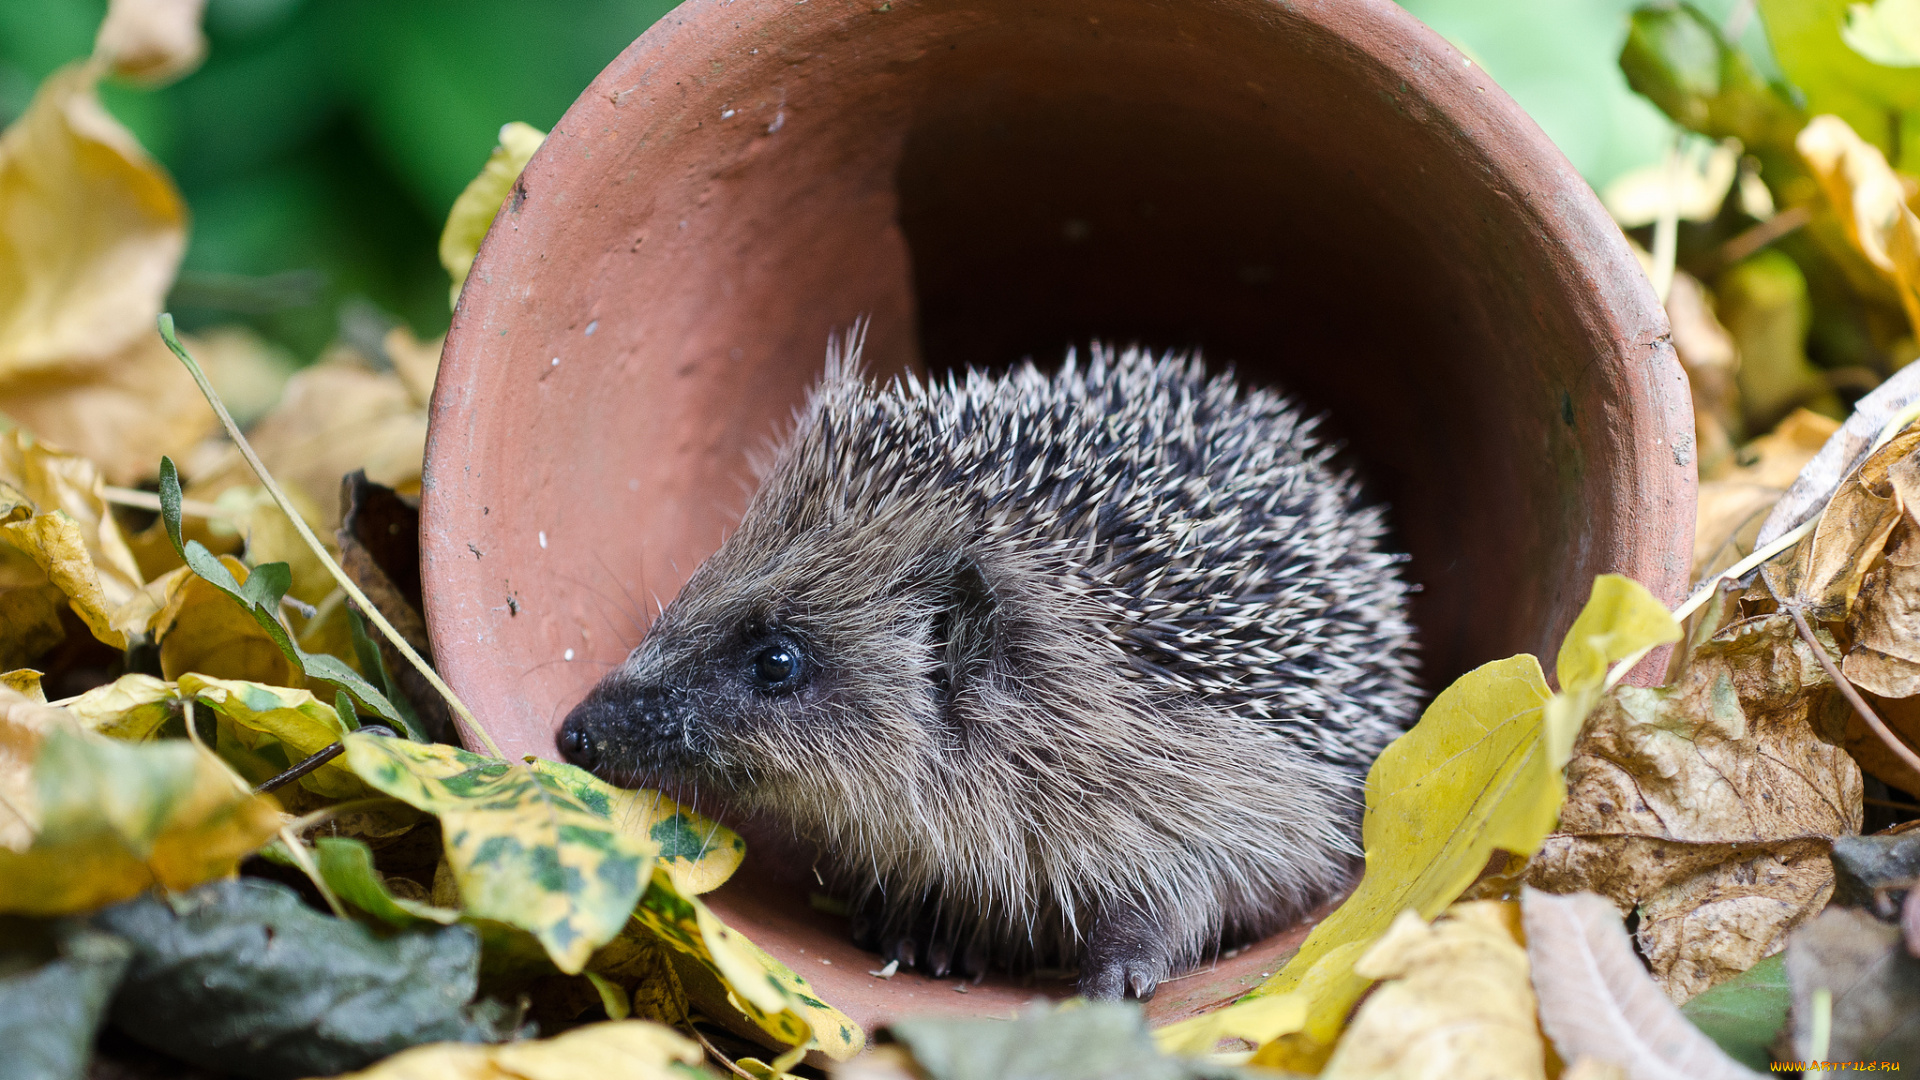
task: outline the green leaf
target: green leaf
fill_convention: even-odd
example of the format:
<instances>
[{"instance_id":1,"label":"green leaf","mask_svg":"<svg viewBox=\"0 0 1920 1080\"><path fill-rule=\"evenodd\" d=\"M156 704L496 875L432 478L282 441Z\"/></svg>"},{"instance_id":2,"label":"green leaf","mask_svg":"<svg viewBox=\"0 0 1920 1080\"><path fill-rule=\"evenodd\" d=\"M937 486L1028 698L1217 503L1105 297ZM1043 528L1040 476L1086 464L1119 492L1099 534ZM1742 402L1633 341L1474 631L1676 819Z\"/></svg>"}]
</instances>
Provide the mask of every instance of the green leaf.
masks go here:
<instances>
[{"instance_id":1,"label":"green leaf","mask_svg":"<svg viewBox=\"0 0 1920 1080\"><path fill-rule=\"evenodd\" d=\"M478 984L479 943L470 927L453 926L382 932L308 909L292 889L253 877L215 882L183 896L142 898L95 915L93 925L128 942L135 953L111 1012L114 1025L137 1040L209 1071L270 1079L331 1075L363 1067L406 1047L429 1042L494 1042L511 1034L490 1002L470 1005Z\"/></svg>"},{"instance_id":2,"label":"green leaf","mask_svg":"<svg viewBox=\"0 0 1920 1080\"><path fill-rule=\"evenodd\" d=\"M361 841L346 837L319 837L314 840L315 860L322 877L339 898L394 926L404 928L426 923L449 925L459 920L459 911L394 896L375 866L371 849Z\"/></svg>"},{"instance_id":3,"label":"green leaf","mask_svg":"<svg viewBox=\"0 0 1920 1080\"><path fill-rule=\"evenodd\" d=\"M1911 69L1878 65L1849 46L1842 35L1851 0L1759 0L1758 7L1783 73L1805 96L1805 111L1809 116L1831 113L1843 118L1860 136L1886 152L1901 151L1894 167L1912 173L1920 166L1920 78Z\"/></svg>"},{"instance_id":4,"label":"green leaf","mask_svg":"<svg viewBox=\"0 0 1920 1080\"><path fill-rule=\"evenodd\" d=\"M82 1080L87 1074L95 1036L105 1017L108 1005L132 954L130 947L112 936L74 928L60 935L58 955L38 967L0 979L0 1058L7 1076L37 1080Z\"/></svg>"},{"instance_id":5,"label":"green leaf","mask_svg":"<svg viewBox=\"0 0 1920 1080\"><path fill-rule=\"evenodd\" d=\"M130 744L59 726L45 734L33 771L41 819L31 847L22 853L0 848L0 911L49 916L84 911L130 897L154 886L180 890L233 872L239 861L265 843L280 828L280 815L272 802L237 787L231 773L210 752L183 740Z\"/></svg>"},{"instance_id":6,"label":"green leaf","mask_svg":"<svg viewBox=\"0 0 1920 1080\"><path fill-rule=\"evenodd\" d=\"M1697 995L1681 1006L1679 1011L1732 1058L1760 1072L1767 1071L1771 1060L1768 1049L1786 1022L1791 1000L1791 987L1785 968L1784 953L1764 958L1742 974Z\"/></svg>"},{"instance_id":7,"label":"green leaf","mask_svg":"<svg viewBox=\"0 0 1920 1080\"><path fill-rule=\"evenodd\" d=\"M525 929L538 939L555 965L567 974L579 974L592 951L618 935L651 877L655 851L650 843L627 834L546 774L444 745L412 743L360 733L346 735L346 758L353 771L376 789L441 818L447 860L457 882L464 914Z\"/></svg>"},{"instance_id":8,"label":"green leaf","mask_svg":"<svg viewBox=\"0 0 1920 1080\"><path fill-rule=\"evenodd\" d=\"M341 740L347 732L334 708L315 698L309 691L238 680L224 680L188 673L178 679L178 689L231 720L241 732L267 736L286 748L286 764L291 765ZM300 783L317 794L334 799L358 798L367 794L365 786L337 757L301 779ZM243 736L242 741L251 749L257 749L259 740Z\"/></svg>"},{"instance_id":9,"label":"green leaf","mask_svg":"<svg viewBox=\"0 0 1920 1080\"><path fill-rule=\"evenodd\" d=\"M180 517L181 495L177 471L169 458L163 458L160 479L162 516L174 548L195 574L236 601L257 623L283 655L307 676L332 682L349 693L360 705L390 721L416 741L426 738L417 723L409 725L384 694L375 689L347 664L330 655L304 653L292 640L279 616L279 606L293 580L287 563L268 563L253 568L245 585L240 584L221 561L196 540L181 541Z\"/></svg>"},{"instance_id":10,"label":"green leaf","mask_svg":"<svg viewBox=\"0 0 1920 1080\"><path fill-rule=\"evenodd\" d=\"M355 605L349 603L346 607L347 622L356 657L362 670L367 672L398 711L408 737L421 742L435 741L428 735L425 724L386 666L383 655L367 631L365 619Z\"/></svg>"},{"instance_id":11,"label":"green leaf","mask_svg":"<svg viewBox=\"0 0 1920 1080\"><path fill-rule=\"evenodd\" d=\"M1894 67L1920 67L1920 3L1915 0L1875 0L1873 4L1850 3L1846 22L1842 29L1842 38L1850 48L1877 64Z\"/></svg>"},{"instance_id":12,"label":"green leaf","mask_svg":"<svg viewBox=\"0 0 1920 1080\"><path fill-rule=\"evenodd\" d=\"M1619 62L1631 88L1651 100L1680 126L1715 139L1738 138L1751 150L1791 163L1794 137L1806 119L1781 88L1767 84L1745 53L1723 36L1716 22L1691 4L1653 4L1634 10Z\"/></svg>"}]
</instances>

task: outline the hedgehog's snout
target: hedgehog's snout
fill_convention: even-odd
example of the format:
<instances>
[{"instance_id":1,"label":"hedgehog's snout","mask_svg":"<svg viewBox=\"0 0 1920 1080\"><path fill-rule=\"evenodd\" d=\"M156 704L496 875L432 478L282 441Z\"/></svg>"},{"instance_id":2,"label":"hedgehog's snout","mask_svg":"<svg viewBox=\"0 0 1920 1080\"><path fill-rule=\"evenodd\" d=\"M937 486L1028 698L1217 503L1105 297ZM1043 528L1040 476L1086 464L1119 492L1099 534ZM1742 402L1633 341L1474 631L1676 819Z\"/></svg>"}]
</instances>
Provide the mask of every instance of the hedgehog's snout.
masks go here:
<instances>
[{"instance_id":1,"label":"hedgehog's snout","mask_svg":"<svg viewBox=\"0 0 1920 1080\"><path fill-rule=\"evenodd\" d=\"M609 679L598 686L569 713L556 735L557 746L566 761L610 779L670 766L686 726L684 696L660 687L638 686Z\"/></svg>"}]
</instances>

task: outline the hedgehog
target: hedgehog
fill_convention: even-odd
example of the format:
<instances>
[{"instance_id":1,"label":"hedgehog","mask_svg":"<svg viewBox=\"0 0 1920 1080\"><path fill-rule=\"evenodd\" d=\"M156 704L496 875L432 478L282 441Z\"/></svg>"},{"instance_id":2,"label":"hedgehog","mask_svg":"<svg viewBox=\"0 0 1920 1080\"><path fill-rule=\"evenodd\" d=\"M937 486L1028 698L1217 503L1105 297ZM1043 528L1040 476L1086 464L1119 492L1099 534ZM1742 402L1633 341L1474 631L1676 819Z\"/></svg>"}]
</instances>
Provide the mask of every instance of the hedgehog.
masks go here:
<instances>
[{"instance_id":1,"label":"hedgehog","mask_svg":"<svg viewBox=\"0 0 1920 1080\"><path fill-rule=\"evenodd\" d=\"M1341 893L1357 871L1364 772L1416 709L1416 666L1400 556L1385 549L1386 517L1288 396L1209 373L1197 355L1095 348L1047 375L1028 362L1008 371L872 382L861 374L858 334L829 350L825 374L771 458L739 524L659 613L636 648L571 710L556 737L564 757L612 782L718 798L727 812L774 818L818 849L816 870L853 910L854 941L907 968L979 980L988 968L1078 970L1078 990L1090 998L1150 997L1159 983L1226 949L1267 936Z\"/></svg>"}]
</instances>

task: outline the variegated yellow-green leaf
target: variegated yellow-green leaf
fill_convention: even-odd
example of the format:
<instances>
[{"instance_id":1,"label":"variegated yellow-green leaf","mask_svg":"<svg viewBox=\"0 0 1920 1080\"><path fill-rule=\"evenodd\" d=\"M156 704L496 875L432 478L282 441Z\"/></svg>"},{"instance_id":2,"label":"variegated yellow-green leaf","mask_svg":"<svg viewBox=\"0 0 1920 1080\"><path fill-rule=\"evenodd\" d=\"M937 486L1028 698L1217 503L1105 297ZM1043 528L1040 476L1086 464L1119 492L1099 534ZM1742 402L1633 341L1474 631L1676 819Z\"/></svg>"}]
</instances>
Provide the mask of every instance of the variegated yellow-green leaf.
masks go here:
<instances>
[{"instance_id":1,"label":"variegated yellow-green leaf","mask_svg":"<svg viewBox=\"0 0 1920 1080\"><path fill-rule=\"evenodd\" d=\"M137 673L123 676L115 681L88 691L65 707L88 729L126 741L140 741L148 738L176 712L181 695L174 685L152 676Z\"/></svg>"},{"instance_id":2,"label":"variegated yellow-green leaf","mask_svg":"<svg viewBox=\"0 0 1920 1080\"><path fill-rule=\"evenodd\" d=\"M676 890L672 876L663 869L657 871L634 916L634 922L709 971L726 991L727 1002L780 1043L801 1049L812 1045L837 1060L846 1060L864 1046L864 1032L848 1018L821 999L806 980L723 923L696 897L684 896ZM690 984L687 991L698 999L701 988ZM703 1005L715 1008L715 1002L703 1001Z\"/></svg>"},{"instance_id":3,"label":"variegated yellow-green leaf","mask_svg":"<svg viewBox=\"0 0 1920 1080\"><path fill-rule=\"evenodd\" d=\"M267 736L282 745L289 765L341 740L347 732L334 707L317 699L309 691L236 680L223 680L190 673L179 676L179 691L193 696L215 711L233 721L244 744L257 749L260 736ZM322 796L341 799L366 795L365 787L338 758L302 778L302 785Z\"/></svg>"},{"instance_id":4,"label":"variegated yellow-green leaf","mask_svg":"<svg viewBox=\"0 0 1920 1080\"><path fill-rule=\"evenodd\" d=\"M1534 657L1525 654L1482 666L1460 678L1429 705L1418 724L1381 754L1368 775L1363 835L1367 871L1356 891L1310 934L1295 957L1253 996L1298 995L1307 1006L1298 1025L1264 1033L1268 1041L1252 1060L1260 1064L1317 1072L1352 1006L1370 982L1353 972L1353 961L1407 908L1430 920L1452 903L1480 872L1495 849L1530 856L1555 825L1565 792L1562 772L1577 729L1600 696L1609 667L1679 637L1675 621L1644 588L1615 574L1597 578L1591 599L1563 644L1559 666L1565 693L1555 700ZM1185 1044L1200 1025L1197 1019L1162 1030L1163 1045ZM1273 1014L1291 1021L1290 1009ZM1251 1009L1251 1001L1230 1008Z\"/></svg>"},{"instance_id":5,"label":"variegated yellow-green leaf","mask_svg":"<svg viewBox=\"0 0 1920 1080\"><path fill-rule=\"evenodd\" d=\"M729 879L745 856L745 842L729 828L686 809L657 791L645 789L631 790L618 788L576 767L529 756L526 760L529 767L563 786L586 806L607 817L625 833L644 838L657 846L660 863L674 877L677 893L690 896L707 893Z\"/></svg>"},{"instance_id":6,"label":"variegated yellow-green leaf","mask_svg":"<svg viewBox=\"0 0 1920 1080\"><path fill-rule=\"evenodd\" d=\"M52 726L39 746L33 770L40 819L31 847L22 853L0 849L0 912L48 916L86 911L131 897L156 885L178 891L233 872L240 859L261 847L281 826L281 816L270 801L242 790L212 754L185 741L129 744L87 733L75 727Z\"/></svg>"},{"instance_id":7,"label":"variegated yellow-green leaf","mask_svg":"<svg viewBox=\"0 0 1920 1080\"><path fill-rule=\"evenodd\" d=\"M346 736L348 766L371 786L441 819L447 860L456 880L464 914L526 929L538 939L556 966L568 974L579 974L592 951L618 935L652 874L653 847L628 835L579 800L561 784L537 771L443 745L420 744L356 732Z\"/></svg>"},{"instance_id":8,"label":"variegated yellow-green leaf","mask_svg":"<svg viewBox=\"0 0 1920 1080\"><path fill-rule=\"evenodd\" d=\"M0 674L0 684L21 693L36 703L45 704L46 698L41 683L43 673L30 668L20 668Z\"/></svg>"},{"instance_id":9,"label":"variegated yellow-green leaf","mask_svg":"<svg viewBox=\"0 0 1920 1080\"><path fill-rule=\"evenodd\" d=\"M580 1080L585 1077L630 1080L695 1080L712 1075L698 1067L704 1056L699 1045L663 1025L639 1020L619 1020L587 1025L549 1039L523 1041L491 1046L460 1043L439 1043L416 1047L395 1055L366 1070L342 1076L339 1080Z\"/></svg>"}]
</instances>

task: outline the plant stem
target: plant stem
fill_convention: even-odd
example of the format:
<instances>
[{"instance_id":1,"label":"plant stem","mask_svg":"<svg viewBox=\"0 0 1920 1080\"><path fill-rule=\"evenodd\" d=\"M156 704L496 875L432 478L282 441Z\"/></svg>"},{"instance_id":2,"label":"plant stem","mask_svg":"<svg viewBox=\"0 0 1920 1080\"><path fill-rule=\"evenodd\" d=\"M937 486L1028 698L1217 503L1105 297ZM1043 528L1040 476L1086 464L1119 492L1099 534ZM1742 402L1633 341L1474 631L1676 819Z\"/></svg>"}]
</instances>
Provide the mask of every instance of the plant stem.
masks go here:
<instances>
[{"instance_id":1,"label":"plant stem","mask_svg":"<svg viewBox=\"0 0 1920 1080\"><path fill-rule=\"evenodd\" d=\"M306 543L348 596L447 702L460 721L475 734L494 757L504 759L505 755L490 735L454 692L407 642L344 571L316 537L252 448L200 367L179 343L170 314L163 313L159 319L159 332L170 349L185 365L246 461Z\"/></svg>"},{"instance_id":2,"label":"plant stem","mask_svg":"<svg viewBox=\"0 0 1920 1080\"><path fill-rule=\"evenodd\" d=\"M1787 600L1781 604L1792 618L1802 638L1806 641L1820 665L1859 716L1896 757L1916 773L1920 775L1920 757L1899 738L1870 707L1832 661L1825 648L1814 635L1797 602Z\"/></svg>"}]
</instances>

